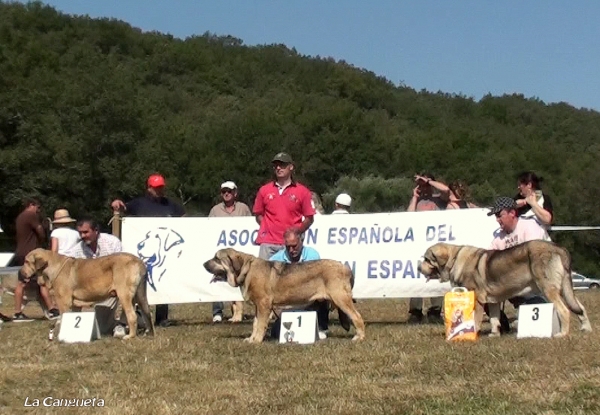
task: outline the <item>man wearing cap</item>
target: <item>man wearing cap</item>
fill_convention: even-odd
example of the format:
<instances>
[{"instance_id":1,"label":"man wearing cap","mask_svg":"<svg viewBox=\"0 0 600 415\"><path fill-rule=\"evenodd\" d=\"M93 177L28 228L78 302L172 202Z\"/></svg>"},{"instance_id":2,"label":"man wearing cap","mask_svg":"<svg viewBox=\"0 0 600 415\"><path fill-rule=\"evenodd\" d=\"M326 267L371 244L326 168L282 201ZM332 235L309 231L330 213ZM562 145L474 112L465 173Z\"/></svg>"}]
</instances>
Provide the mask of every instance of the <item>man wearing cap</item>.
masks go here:
<instances>
[{"instance_id":1,"label":"man wearing cap","mask_svg":"<svg viewBox=\"0 0 600 415\"><path fill-rule=\"evenodd\" d=\"M259 190L254 203L253 212L259 225L259 230L256 242L260 246L259 257L267 260L278 251L285 249L284 232L291 227L297 228L300 234L304 233L314 222L315 209L312 204L312 198L310 189L294 180L293 175L295 166L290 155L286 153L278 153L272 160L272 166L275 176L275 180L263 185Z\"/></svg>"},{"instance_id":2,"label":"man wearing cap","mask_svg":"<svg viewBox=\"0 0 600 415\"><path fill-rule=\"evenodd\" d=\"M245 203L237 201L238 192L236 184L232 181L226 181L220 185L220 191L221 203L213 206L208 215L210 217L229 217L252 216L250 209ZM228 320L231 322L238 322L242 321L243 301L237 301L232 303L232 318ZM212 304L213 322L218 323L223 320L223 310L224 306L223 302L216 302Z\"/></svg>"},{"instance_id":3,"label":"man wearing cap","mask_svg":"<svg viewBox=\"0 0 600 415\"><path fill-rule=\"evenodd\" d=\"M349 195L345 193L341 193L336 197L335 204L335 208L332 214L349 214L349 207L350 209L352 199Z\"/></svg>"},{"instance_id":4,"label":"man wearing cap","mask_svg":"<svg viewBox=\"0 0 600 415\"><path fill-rule=\"evenodd\" d=\"M134 199L125 204L119 199L115 199L111 204L114 213L118 213L122 208L127 216L146 217L181 217L185 216L185 211L182 205L164 196L166 184L164 177L159 174L151 174L147 180L147 187L145 195ZM168 318L168 304L160 304L156 306L156 320L155 324L165 328L171 324Z\"/></svg>"},{"instance_id":5,"label":"man wearing cap","mask_svg":"<svg viewBox=\"0 0 600 415\"><path fill-rule=\"evenodd\" d=\"M490 245L490 249L497 250L502 250L533 240L550 240L549 236L545 229L536 221L530 220L520 220L518 213L518 207L516 201L509 197L501 197L496 200L494 205L488 213L488 216L495 215L500 228L494 234L494 238ZM526 304L543 303L548 302L543 297L535 294L529 294L508 299L516 309L522 304ZM503 331L508 331L508 320L505 315L501 315L501 322Z\"/></svg>"}]
</instances>

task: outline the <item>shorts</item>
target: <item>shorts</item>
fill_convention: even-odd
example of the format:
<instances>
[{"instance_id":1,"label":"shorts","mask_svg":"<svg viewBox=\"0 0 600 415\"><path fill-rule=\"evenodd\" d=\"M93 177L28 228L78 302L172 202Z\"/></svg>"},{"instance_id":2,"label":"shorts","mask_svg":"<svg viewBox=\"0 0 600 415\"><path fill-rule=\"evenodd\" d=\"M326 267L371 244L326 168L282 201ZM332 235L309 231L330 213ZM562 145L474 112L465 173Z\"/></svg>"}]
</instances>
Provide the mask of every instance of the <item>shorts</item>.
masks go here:
<instances>
[{"instance_id":1,"label":"shorts","mask_svg":"<svg viewBox=\"0 0 600 415\"><path fill-rule=\"evenodd\" d=\"M8 265L8 267L12 267L23 266L24 264L24 257L19 255L15 255L11 260ZM24 277L20 271L18 273L18 279L19 281L24 283L28 282Z\"/></svg>"}]
</instances>

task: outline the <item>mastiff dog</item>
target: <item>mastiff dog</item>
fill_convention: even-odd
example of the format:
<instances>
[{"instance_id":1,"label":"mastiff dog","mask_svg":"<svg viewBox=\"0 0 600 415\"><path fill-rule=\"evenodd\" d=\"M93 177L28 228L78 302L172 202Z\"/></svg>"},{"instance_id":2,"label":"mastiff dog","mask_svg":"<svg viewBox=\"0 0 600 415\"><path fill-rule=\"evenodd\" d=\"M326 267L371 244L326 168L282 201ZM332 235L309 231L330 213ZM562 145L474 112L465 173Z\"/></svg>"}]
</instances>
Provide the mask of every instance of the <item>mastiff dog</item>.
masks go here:
<instances>
[{"instance_id":1,"label":"mastiff dog","mask_svg":"<svg viewBox=\"0 0 600 415\"><path fill-rule=\"evenodd\" d=\"M350 327L348 317L356 329L356 333L352 340L363 340L365 336L365 323L353 303L352 292L354 277L350 268L338 261L324 259L292 264L264 260L252 255L247 254L228 248L217 251L214 257L203 264L205 269L214 275L212 281L227 281L231 286L240 288L244 300L255 305L255 316L252 335L244 340L255 344L263 341L272 310L306 306L316 300L330 300L339 311L341 325L349 332Z\"/></svg>"},{"instance_id":2,"label":"mastiff dog","mask_svg":"<svg viewBox=\"0 0 600 415\"><path fill-rule=\"evenodd\" d=\"M23 276L28 279L37 276L38 285L47 285L54 297L61 314L68 311L80 311L82 307L92 307L94 304L112 297L117 297L119 301L118 311L122 308L126 315L130 333L122 339L129 339L137 335L137 318L134 308L134 300L138 303L146 326L150 335L154 335L154 328L150 309L147 301L146 284L146 265L136 256L123 252L92 259L77 259L61 255L39 247L28 254L21 269ZM60 326L60 316L55 326Z\"/></svg>"},{"instance_id":3,"label":"mastiff dog","mask_svg":"<svg viewBox=\"0 0 600 415\"><path fill-rule=\"evenodd\" d=\"M571 276L571 257L568 251L553 242L534 240L503 250L488 250L467 246L438 243L427 249L418 268L421 273L429 279L438 279L442 282L450 282L452 286L460 286L474 291L478 302L482 305L488 303L492 329L489 336L500 336L500 303L513 297L533 292L542 294L555 305L559 317L561 330L555 337L563 337L569 333L570 311L576 314L580 321L582 331L593 331L586 310L574 294Z\"/></svg>"}]
</instances>

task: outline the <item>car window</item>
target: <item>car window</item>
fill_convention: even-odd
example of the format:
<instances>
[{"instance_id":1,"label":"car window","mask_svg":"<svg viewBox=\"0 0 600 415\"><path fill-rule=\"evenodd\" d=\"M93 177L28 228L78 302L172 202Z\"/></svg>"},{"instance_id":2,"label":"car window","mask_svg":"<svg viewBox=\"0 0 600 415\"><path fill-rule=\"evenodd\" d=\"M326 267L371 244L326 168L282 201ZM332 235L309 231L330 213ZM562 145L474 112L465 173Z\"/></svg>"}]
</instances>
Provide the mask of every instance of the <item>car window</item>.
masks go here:
<instances>
[{"instance_id":1,"label":"car window","mask_svg":"<svg viewBox=\"0 0 600 415\"><path fill-rule=\"evenodd\" d=\"M574 274L572 277L573 280L583 280L584 278L584 277L578 274Z\"/></svg>"}]
</instances>

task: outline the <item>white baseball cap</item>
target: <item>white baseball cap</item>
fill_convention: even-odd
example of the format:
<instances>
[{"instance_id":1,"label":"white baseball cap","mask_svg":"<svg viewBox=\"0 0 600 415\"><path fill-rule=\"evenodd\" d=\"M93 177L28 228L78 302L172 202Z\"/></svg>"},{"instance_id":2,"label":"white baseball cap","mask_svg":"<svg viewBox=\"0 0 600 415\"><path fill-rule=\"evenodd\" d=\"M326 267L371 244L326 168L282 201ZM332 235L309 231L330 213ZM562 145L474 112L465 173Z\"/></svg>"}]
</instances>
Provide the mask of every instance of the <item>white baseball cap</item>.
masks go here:
<instances>
[{"instance_id":1,"label":"white baseball cap","mask_svg":"<svg viewBox=\"0 0 600 415\"><path fill-rule=\"evenodd\" d=\"M350 207L352 199L351 198L348 194L344 193L340 193L336 198L335 203L345 206L346 206Z\"/></svg>"},{"instance_id":2,"label":"white baseball cap","mask_svg":"<svg viewBox=\"0 0 600 415\"><path fill-rule=\"evenodd\" d=\"M221 189L237 189L237 188L236 184L232 181L227 181L221 184Z\"/></svg>"}]
</instances>

